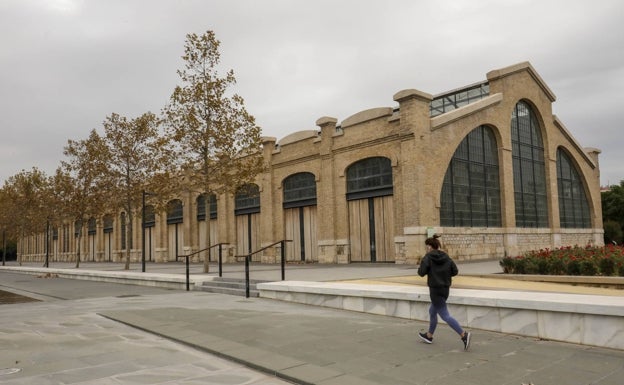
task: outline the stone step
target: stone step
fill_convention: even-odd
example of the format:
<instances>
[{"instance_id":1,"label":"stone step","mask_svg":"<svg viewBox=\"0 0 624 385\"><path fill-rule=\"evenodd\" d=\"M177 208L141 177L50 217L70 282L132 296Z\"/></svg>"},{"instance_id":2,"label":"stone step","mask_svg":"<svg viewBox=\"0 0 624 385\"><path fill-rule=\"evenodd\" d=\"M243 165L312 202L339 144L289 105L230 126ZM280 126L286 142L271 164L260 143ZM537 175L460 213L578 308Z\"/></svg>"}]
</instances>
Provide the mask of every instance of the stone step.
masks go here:
<instances>
[{"instance_id":1,"label":"stone step","mask_svg":"<svg viewBox=\"0 0 624 385\"><path fill-rule=\"evenodd\" d=\"M205 281L195 289L198 290L208 292L232 295L245 296L246 294L246 284L244 279L216 277L211 281ZM254 280L250 280L249 291L250 297L259 297L259 292L256 287L257 283L267 282L266 281Z\"/></svg>"}]
</instances>

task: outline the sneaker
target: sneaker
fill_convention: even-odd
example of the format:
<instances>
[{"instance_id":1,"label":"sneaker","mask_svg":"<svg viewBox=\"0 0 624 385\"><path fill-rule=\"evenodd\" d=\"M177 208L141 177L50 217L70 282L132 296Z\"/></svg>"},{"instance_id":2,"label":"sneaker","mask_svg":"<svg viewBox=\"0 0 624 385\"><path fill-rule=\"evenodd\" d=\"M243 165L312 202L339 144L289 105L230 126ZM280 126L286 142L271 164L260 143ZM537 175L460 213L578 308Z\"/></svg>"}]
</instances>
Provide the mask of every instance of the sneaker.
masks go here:
<instances>
[{"instance_id":1,"label":"sneaker","mask_svg":"<svg viewBox=\"0 0 624 385\"><path fill-rule=\"evenodd\" d=\"M432 339L434 338L429 338L427 335L427 333L418 333L419 337L426 343L428 344L432 344Z\"/></svg>"},{"instance_id":2,"label":"sneaker","mask_svg":"<svg viewBox=\"0 0 624 385\"><path fill-rule=\"evenodd\" d=\"M464 350L466 350L469 348L471 339L471 333L469 332L465 332L464 336L461 339L464 345Z\"/></svg>"}]
</instances>

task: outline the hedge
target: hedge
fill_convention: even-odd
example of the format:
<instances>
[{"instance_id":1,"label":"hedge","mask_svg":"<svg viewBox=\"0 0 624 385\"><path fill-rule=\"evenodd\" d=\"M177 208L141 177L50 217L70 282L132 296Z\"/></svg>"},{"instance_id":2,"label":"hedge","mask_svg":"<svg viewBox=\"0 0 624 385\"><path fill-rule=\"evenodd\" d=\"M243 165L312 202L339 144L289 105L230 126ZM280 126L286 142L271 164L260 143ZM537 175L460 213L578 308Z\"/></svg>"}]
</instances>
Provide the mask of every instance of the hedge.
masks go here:
<instances>
[{"instance_id":1,"label":"hedge","mask_svg":"<svg viewBox=\"0 0 624 385\"><path fill-rule=\"evenodd\" d=\"M515 274L569 275L599 276L619 276L624 277L624 247L609 244L603 247L589 246L584 247L576 246L571 246L552 249L542 249L528 252L520 256L503 258L500 263L504 273Z\"/></svg>"}]
</instances>

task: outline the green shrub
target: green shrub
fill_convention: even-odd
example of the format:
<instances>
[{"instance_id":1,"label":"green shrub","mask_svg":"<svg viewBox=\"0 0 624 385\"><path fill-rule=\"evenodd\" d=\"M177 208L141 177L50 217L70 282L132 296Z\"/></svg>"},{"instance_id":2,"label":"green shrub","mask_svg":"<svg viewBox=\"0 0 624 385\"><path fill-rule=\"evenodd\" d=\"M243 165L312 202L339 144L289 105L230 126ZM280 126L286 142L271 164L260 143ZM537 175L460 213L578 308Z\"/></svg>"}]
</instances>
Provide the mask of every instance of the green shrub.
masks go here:
<instances>
[{"instance_id":1,"label":"green shrub","mask_svg":"<svg viewBox=\"0 0 624 385\"><path fill-rule=\"evenodd\" d=\"M538 261L535 261L537 260L530 258L532 259L526 259L524 263L524 273L522 274L539 274L539 266Z\"/></svg>"},{"instance_id":2,"label":"green shrub","mask_svg":"<svg viewBox=\"0 0 624 385\"><path fill-rule=\"evenodd\" d=\"M616 271L616 267L615 262L612 258L606 257L600 259L598 268L599 266L600 273L604 276L610 276L614 275Z\"/></svg>"},{"instance_id":3,"label":"green shrub","mask_svg":"<svg viewBox=\"0 0 624 385\"><path fill-rule=\"evenodd\" d=\"M514 259L510 257L504 257L499 263L503 270L503 273L510 274L512 274L514 270Z\"/></svg>"},{"instance_id":4,"label":"green shrub","mask_svg":"<svg viewBox=\"0 0 624 385\"><path fill-rule=\"evenodd\" d=\"M521 258L516 258L514 261L514 270L513 268L514 274L526 274L525 270L526 260L527 259Z\"/></svg>"},{"instance_id":5,"label":"green shrub","mask_svg":"<svg viewBox=\"0 0 624 385\"><path fill-rule=\"evenodd\" d=\"M580 275L589 276L594 276L598 274L598 269L596 265L593 260L587 259L580 262Z\"/></svg>"},{"instance_id":6,"label":"green shrub","mask_svg":"<svg viewBox=\"0 0 624 385\"><path fill-rule=\"evenodd\" d=\"M568 262L567 267L567 274L570 275L580 275L581 273L581 265L579 261L575 259L573 259Z\"/></svg>"},{"instance_id":7,"label":"green shrub","mask_svg":"<svg viewBox=\"0 0 624 385\"><path fill-rule=\"evenodd\" d=\"M608 276L615 275L624 276L624 247L610 244L601 247L589 246L584 247L576 246L569 246L556 249L543 249L527 252L522 256L502 258L500 264L504 273L517 274L585 275L590 276L599 275Z\"/></svg>"},{"instance_id":8,"label":"green shrub","mask_svg":"<svg viewBox=\"0 0 624 385\"><path fill-rule=\"evenodd\" d=\"M555 275L562 275L566 274L567 270L567 269L566 265L562 259L558 258L555 258L550 260L549 266L549 270L548 274Z\"/></svg>"},{"instance_id":9,"label":"green shrub","mask_svg":"<svg viewBox=\"0 0 624 385\"><path fill-rule=\"evenodd\" d=\"M537 270L536 274L545 275L550 274L550 268L551 262L549 259L541 258L542 259L537 259L536 263L537 265Z\"/></svg>"}]
</instances>

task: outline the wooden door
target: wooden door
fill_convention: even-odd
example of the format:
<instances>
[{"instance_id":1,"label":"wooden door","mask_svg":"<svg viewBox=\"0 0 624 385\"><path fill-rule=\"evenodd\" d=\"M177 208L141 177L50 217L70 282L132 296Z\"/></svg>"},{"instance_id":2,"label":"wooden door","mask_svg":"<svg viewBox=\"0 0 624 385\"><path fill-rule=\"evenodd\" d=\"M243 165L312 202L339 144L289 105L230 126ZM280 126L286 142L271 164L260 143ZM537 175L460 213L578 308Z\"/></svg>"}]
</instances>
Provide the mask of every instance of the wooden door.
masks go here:
<instances>
[{"instance_id":1,"label":"wooden door","mask_svg":"<svg viewBox=\"0 0 624 385\"><path fill-rule=\"evenodd\" d=\"M392 196L387 196L352 200L348 202L349 222L350 254L350 258L351 262L394 262L395 258L394 245L393 222L393 211Z\"/></svg>"},{"instance_id":2,"label":"wooden door","mask_svg":"<svg viewBox=\"0 0 624 385\"><path fill-rule=\"evenodd\" d=\"M285 244L286 261L318 261L316 216L317 212L316 206L306 206L287 209L284 210L284 219L285 239L293 241Z\"/></svg>"}]
</instances>

